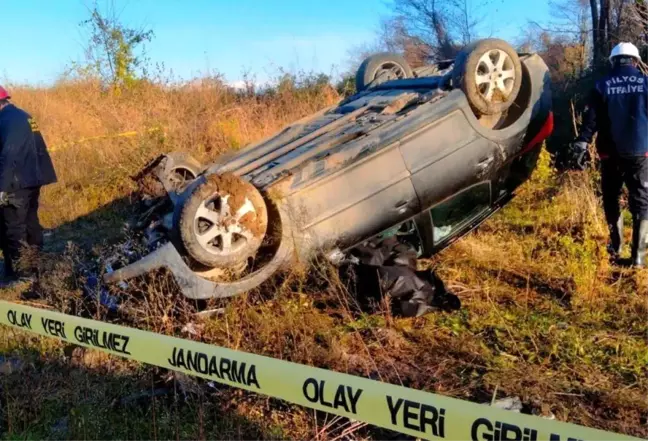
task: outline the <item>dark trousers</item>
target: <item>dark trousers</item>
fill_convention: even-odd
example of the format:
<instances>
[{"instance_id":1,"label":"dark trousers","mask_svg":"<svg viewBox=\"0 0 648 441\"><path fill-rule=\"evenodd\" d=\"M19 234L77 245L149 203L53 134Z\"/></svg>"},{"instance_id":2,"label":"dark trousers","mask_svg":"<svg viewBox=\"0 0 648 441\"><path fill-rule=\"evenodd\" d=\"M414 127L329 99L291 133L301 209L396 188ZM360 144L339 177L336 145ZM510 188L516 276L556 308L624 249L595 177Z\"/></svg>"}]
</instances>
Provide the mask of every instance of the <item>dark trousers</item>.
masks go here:
<instances>
[{"instance_id":1,"label":"dark trousers","mask_svg":"<svg viewBox=\"0 0 648 441\"><path fill-rule=\"evenodd\" d=\"M21 248L25 245L36 247L42 250L43 242L43 235L38 216L38 212L40 192L40 186L8 193L8 203L0 209L0 247L3 252L5 272L5 277L14 277L19 275L16 266L20 256Z\"/></svg>"},{"instance_id":2,"label":"dark trousers","mask_svg":"<svg viewBox=\"0 0 648 441\"><path fill-rule=\"evenodd\" d=\"M627 157L625 158L609 158L601 161L601 173L604 210L608 224L615 224L620 217L620 207L619 200L624 182L628 190L629 196L629 207L634 219L639 220L644 219L648 220L648 157Z\"/></svg>"}]
</instances>

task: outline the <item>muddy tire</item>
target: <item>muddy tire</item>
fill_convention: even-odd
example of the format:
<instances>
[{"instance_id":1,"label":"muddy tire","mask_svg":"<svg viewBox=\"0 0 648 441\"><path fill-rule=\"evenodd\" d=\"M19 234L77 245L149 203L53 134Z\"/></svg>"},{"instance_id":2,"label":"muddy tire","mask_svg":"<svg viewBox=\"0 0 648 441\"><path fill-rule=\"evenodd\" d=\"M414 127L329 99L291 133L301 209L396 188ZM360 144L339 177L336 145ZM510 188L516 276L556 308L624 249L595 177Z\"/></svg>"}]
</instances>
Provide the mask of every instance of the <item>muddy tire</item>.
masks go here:
<instances>
[{"instance_id":1,"label":"muddy tire","mask_svg":"<svg viewBox=\"0 0 648 441\"><path fill-rule=\"evenodd\" d=\"M504 41L499 39L484 39L476 42L463 49L457 56L452 74L454 86L462 89L465 94L470 105L477 115L494 115L504 112L513 104L520 90L522 81L522 66L518 55L514 48Z\"/></svg>"},{"instance_id":2,"label":"muddy tire","mask_svg":"<svg viewBox=\"0 0 648 441\"><path fill-rule=\"evenodd\" d=\"M355 80L356 84L356 90L359 92L387 81L398 79L413 78L413 71L405 59L401 55L390 53L379 53L368 57L364 60L358 69Z\"/></svg>"},{"instance_id":3,"label":"muddy tire","mask_svg":"<svg viewBox=\"0 0 648 441\"><path fill-rule=\"evenodd\" d=\"M265 202L261 194L252 184L232 174L209 175L192 190L181 209L178 224L181 242L188 254L197 262L210 268L226 268L240 265L255 254L261 245L268 226L268 216Z\"/></svg>"}]
</instances>

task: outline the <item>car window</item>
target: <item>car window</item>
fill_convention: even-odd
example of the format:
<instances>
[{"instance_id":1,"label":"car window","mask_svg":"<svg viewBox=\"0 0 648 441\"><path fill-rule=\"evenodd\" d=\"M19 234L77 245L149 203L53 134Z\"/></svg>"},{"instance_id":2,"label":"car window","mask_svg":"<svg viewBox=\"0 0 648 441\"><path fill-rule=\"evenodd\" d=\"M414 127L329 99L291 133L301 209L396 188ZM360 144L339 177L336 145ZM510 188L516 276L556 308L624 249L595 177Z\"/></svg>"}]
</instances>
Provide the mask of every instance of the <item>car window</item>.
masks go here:
<instances>
[{"instance_id":1,"label":"car window","mask_svg":"<svg viewBox=\"0 0 648 441\"><path fill-rule=\"evenodd\" d=\"M404 243L412 247L417 253L420 256L422 252L422 243L416 224L413 220L409 220L387 230L382 232L378 235L376 237L381 240L396 236L402 244Z\"/></svg>"},{"instance_id":2,"label":"car window","mask_svg":"<svg viewBox=\"0 0 648 441\"><path fill-rule=\"evenodd\" d=\"M490 182L483 182L467 189L457 194L445 201L437 205L430 210L434 231L434 246L445 240L459 230L491 206L491 195Z\"/></svg>"}]
</instances>

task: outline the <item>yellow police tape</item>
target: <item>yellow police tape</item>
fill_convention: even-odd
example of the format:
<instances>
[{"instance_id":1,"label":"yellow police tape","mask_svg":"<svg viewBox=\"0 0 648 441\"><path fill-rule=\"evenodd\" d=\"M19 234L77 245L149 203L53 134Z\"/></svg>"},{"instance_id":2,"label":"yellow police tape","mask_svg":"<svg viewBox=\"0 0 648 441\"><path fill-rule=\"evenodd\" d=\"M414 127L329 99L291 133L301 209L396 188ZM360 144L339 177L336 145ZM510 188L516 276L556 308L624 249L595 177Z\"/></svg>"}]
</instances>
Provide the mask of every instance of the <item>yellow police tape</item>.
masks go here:
<instances>
[{"instance_id":1,"label":"yellow police tape","mask_svg":"<svg viewBox=\"0 0 648 441\"><path fill-rule=\"evenodd\" d=\"M131 137L136 136L141 133L152 133L161 131L163 129L155 127L155 128L148 129L142 132L136 131L131 131L108 135L99 135L80 139L66 144L61 144L48 147L48 152L51 153L59 151L69 147L90 141L102 139L111 139L125 137Z\"/></svg>"},{"instance_id":2,"label":"yellow police tape","mask_svg":"<svg viewBox=\"0 0 648 441\"><path fill-rule=\"evenodd\" d=\"M618 434L512 412L488 406L341 373L140 330L40 309L0 300L0 324L51 337L156 366L200 377L301 405L425 439L488 440L524 441L605 440L638 439Z\"/></svg>"}]
</instances>

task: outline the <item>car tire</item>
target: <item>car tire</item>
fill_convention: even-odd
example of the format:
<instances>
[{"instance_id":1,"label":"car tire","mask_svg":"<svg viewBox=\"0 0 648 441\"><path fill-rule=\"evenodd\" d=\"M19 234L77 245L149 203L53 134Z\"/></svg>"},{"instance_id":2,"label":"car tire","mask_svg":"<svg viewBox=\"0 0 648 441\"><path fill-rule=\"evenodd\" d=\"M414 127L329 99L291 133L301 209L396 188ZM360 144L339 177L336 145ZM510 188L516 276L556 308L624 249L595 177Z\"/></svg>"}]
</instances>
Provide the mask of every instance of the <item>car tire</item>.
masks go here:
<instances>
[{"instance_id":1,"label":"car tire","mask_svg":"<svg viewBox=\"0 0 648 441\"><path fill-rule=\"evenodd\" d=\"M367 57L361 64L356 73L355 79L357 92L360 92L389 80L409 78L413 78L413 71L405 59L400 55L393 53L379 53Z\"/></svg>"},{"instance_id":2,"label":"car tire","mask_svg":"<svg viewBox=\"0 0 648 441\"><path fill-rule=\"evenodd\" d=\"M478 116L499 114L505 111L513 104L520 90L522 82L522 66L518 55L514 48L506 42L499 39L483 39L465 47L457 56L452 74L453 85L462 89L471 107Z\"/></svg>"},{"instance_id":3,"label":"car tire","mask_svg":"<svg viewBox=\"0 0 648 441\"><path fill-rule=\"evenodd\" d=\"M202 165L194 158L190 155L184 152L173 152L166 154L166 161L164 169L164 178L171 184L173 189L178 189L185 185L188 182L197 178L202 169Z\"/></svg>"},{"instance_id":4,"label":"car tire","mask_svg":"<svg viewBox=\"0 0 648 441\"><path fill-rule=\"evenodd\" d=\"M182 245L192 259L208 268L230 268L239 266L258 251L264 239L268 225L268 211L262 195L252 184L237 176L228 173L221 175L209 175L199 182L194 184L180 211L177 224Z\"/></svg>"}]
</instances>

